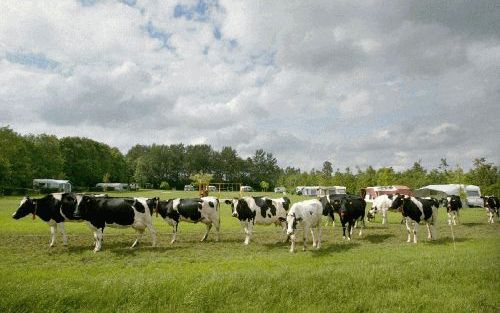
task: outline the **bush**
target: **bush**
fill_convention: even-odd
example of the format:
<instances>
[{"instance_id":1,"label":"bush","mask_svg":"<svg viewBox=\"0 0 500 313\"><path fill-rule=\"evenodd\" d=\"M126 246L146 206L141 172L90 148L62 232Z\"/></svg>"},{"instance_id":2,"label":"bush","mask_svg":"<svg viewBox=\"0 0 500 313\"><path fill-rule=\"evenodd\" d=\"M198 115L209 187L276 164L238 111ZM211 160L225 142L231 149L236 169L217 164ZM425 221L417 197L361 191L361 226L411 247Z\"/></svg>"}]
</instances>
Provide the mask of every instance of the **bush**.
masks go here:
<instances>
[{"instance_id":1,"label":"bush","mask_svg":"<svg viewBox=\"0 0 500 313\"><path fill-rule=\"evenodd\" d=\"M168 183L169 182L163 181L160 184L160 189L165 190L169 189L170 187Z\"/></svg>"}]
</instances>

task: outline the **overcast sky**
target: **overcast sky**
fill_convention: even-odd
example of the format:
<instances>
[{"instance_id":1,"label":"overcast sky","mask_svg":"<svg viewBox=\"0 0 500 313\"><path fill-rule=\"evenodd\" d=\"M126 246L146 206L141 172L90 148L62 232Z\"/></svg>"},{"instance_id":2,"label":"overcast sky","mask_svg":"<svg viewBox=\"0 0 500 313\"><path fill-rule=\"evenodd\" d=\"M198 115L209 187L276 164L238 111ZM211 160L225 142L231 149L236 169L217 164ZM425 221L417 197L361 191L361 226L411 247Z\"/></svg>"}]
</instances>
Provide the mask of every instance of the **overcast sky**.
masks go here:
<instances>
[{"instance_id":1,"label":"overcast sky","mask_svg":"<svg viewBox=\"0 0 500 313\"><path fill-rule=\"evenodd\" d=\"M47 133L59 136L85 136L117 147L124 153L135 144L207 143L218 149L229 144L245 158L260 148L275 154L281 166L295 166L303 169L320 168L324 160L332 161L335 168L376 166L392 166L400 170L419 160L428 168L438 167L441 157L469 169L474 158L481 157L498 164L500 159L500 7L499 1L440 1L428 0L406 1L332 1L232 1L94 1L32 1L2 0L0 9L0 126L8 125L19 133Z\"/></svg>"}]
</instances>

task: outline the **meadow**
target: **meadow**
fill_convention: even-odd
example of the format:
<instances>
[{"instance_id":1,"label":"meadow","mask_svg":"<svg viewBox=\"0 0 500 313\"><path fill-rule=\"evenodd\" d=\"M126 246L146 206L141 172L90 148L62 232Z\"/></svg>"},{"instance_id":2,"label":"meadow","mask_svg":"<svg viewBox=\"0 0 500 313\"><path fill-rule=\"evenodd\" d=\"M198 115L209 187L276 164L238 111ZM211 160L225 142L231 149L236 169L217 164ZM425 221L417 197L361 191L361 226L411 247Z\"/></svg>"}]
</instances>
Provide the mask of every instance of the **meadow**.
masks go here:
<instances>
[{"instance_id":1,"label":"meadow","mask_svg":"<svg viewBox=\"0 0 500 313\"><path fill-rule=\"evenodd\" d=\"M176 243L171 246L172 227L159 218L154 217L159 246L152 249L150 235L146 232L140 247L129 249L136 236L132 229L105 228L102 252L92 253L93 238L85 223L66 223L69 245L64 247L59 233L56 247L48 248L50 233L47 224L30 216L17 221L10 217L17 208L21 197L2 197L0 201L0 312L340 312L500 312L500 223L488 224L484 209L468 208L461 211L461 224L453 227L456 240L452 240L451 229L446 223L445 209L439 208L438 241L427 241L425 227L419 227L419 244L406 244L406 231L399 213L389 212L389 225L382 226L380 216L366 228L361 238L355 233L351 242L342 239L340 223L323 228L323 240L321 249L302 251L300 242L296 253L290 253L288 244L283 243L280 227L255 225L251 245L243 246L244 232L237 220L230 215L230 206L221 204L221 241L216 243L213 229L207 242L199 242L205 229L203 224L181 223ZM196 196L194 192L141 191L118 195L159 196L163 199ZM290 196L293 203L306 197ZM222 193L222 199L237 195Z\"/></svg>"}]
</instances>

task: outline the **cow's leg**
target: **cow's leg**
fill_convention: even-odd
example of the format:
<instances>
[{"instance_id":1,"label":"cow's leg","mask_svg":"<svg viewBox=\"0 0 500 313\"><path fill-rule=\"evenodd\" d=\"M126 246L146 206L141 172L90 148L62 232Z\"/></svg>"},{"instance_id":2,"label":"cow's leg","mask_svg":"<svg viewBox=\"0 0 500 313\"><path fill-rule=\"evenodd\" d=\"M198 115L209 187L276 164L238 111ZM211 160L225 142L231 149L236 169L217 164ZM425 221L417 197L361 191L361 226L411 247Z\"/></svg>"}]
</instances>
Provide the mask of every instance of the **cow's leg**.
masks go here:
<instances>
[{"instance_id":1,"label":"cow's leg","mask_svg":"<svg viewBox=\"0 0 500 313\"><path fill-rule=\"evenodd\" d=\"M148 225L147 223L147 227L150 233L152 241L152 247L156 247L157 242L156 231L154 227L150 222Z\"/></svg>"},{"instance_id":2,"label":"cow's leg","mask_svg":"<svg viewBox=\"0 0 500 313\"><path fill-rule=\"evenodd\" d=\"M426 224L428 232L428 240L432 240L433 239L433 235L431 230L431 226L429 222L426 223Z\"/></svg>"},{"instance_id":3,"label":"cow's leg","mask_svg":"<svg viewBox=\"0 0 500 313\"><path fill-rule=\"evenodd\" d=\"M136 229L136 230L138 234L137 238L136 239L130 248L133 248L139 244L139 243L142 238L144 234L144 229Z\"/></svg>"},{"instance_id":4,"label":"cow's leg","mask_svg":"<svg viewBox=\"0 0 500 313\"><path fill-rule=\"evenodd\" d=\"M348 240L351 240L352 239L352 235L353 231L356 226L356 221L352 222L354 221L349 221L348 236Z\"/></svg>"},{"instance_id":5,"label":"cow's leg","mask_svg":"<svg viewBox=\"0 0 500 313\"><path fill-rule=\"evenodd\" d=\"M450 212L447 213L448 219L448 225L451 225L452 221L452 213Z\"/></svg>"},{"instance_id":6,"label":"cow's leg","mask_svg":"<svg viewBox=\"0 0 500 313\"><path fill-rule=\"evenodd\" d=\"M410 223L411 223L410 219L406 217L405 219L405 223L407 231L407 242L410 243L411 241L411 232Z\"/></svg>"},{"instance_id":7,"label":"cow's leg","mask_svg":"<svg viewBox=\"0 0 500 313\"><path fill-rule=\"evenodd\" d=\"M303 251L307 250L306 249L308 237L308 232L309 234L310 229L309 225L305 224L307 225L304 225L303 236Z\"/></svg>"},{"instance_id":8,"label":"cow's leg","mask_svg":"<svg viewBox=\"0 0 500 313\"><path fill-rule=\"evenodd\" d=\"M171 242L171 244L174 244L176 241L177 232L178 228L178 222L175 222L174 220L173 229L173 236Z\"/></svg>"},{"instance_id":9,"label":"cow's leg","mask_svg":"<svg viewBox=\"0 0 500 313\"><path fill-rule=\"evenodd\" d=\"M344 221L342 221L343 236L343 239L346 239L346 225Z\"/></svg>"},{"instance_id":10,"label":"cow's leg","mask_svg":"<svg viewBox=\"0 0 500 313\"><path fill-rule=\"evenodd\" d=\"M363 229L365 225L364 224L364 219L360 226L359 236L361 237L363 232Z\"/></svg>"},{"instance_id":11,"label":"cow's leg","mask_svg":"<svg viewBox=\"0 0 500 313\"><path fill-rule=\"evenodd\" d=\"M64 223L62 222L58 224L60 225L59 226L63 240L63 245L66 246L67 246L67 235L65 231Z\"/></svg>"},{"instance_id":12,"label":"cow's leg","mask_svg":"<svg viewBox=\"0 0 500 313\"><path fill-rule=\"evenodd\" d=\"M295 250L296 235L295 234L291 234L290 237L291 243L290 250L289 250L292 254Z\"/></svg>"},{"instance_id":13,"label":"cow's leg","mask_svg":"<svg viewBox=\"0 0 500 313\"><path fill-rule=\"evenodd\" d=\"M320 223L319 222L317 229L318 234L317 237L317 243L316 248L319 249L321 245L322 228Z\"/></svg>"},{"instance_id":14,"label":"cow's leg","mask_svg":"<svg viewBox=\"0 0 500 313\"><path fill-rule=\"evenodd\" d=\"M212 227L212 223L207 223L206 226L206 231L203 237L202 236L201 242L205 241L208 237L208 235Z\"/></svg>"},{"instance_id":15,"label":"cow's leg","mask_svg":"<svg viewBox=\"0 0 500 313\"><path fill-rule=\"evenodd\" d=\"M387 223L387 209L382 209L382 225L388 224Z\"/></svg>"},{"instance_id":16,"label":"cow's leg","mask_svg":"<svg viewBox=\"0 0 500 313\"><path fill-rule=\"evenodd\" d=\"M350 221L349 223L349 227L348 240L350 241L352 239L352 235L356 222L357 221Z\"/></svg>"},{"instance_id":17,"label":"cow's leg","mask_svg":"<svg viewBox=\"0 0 500 313\"><path fill-rule=\"evenodd\" d=\"M55 244L56 238L57 224L50 224L51 238L51 240L49 244L49 247L53 247Z\"/></svg>"},{"instance_id":18,"label":"cow's leg","mask_svg":"<svg viewBox=\"0 0 500 313\"><path fill-rule=\"evenodd\" d=\"M413 241L416 245L417 242L417 236L418 224L419 226L418 222L414 222L413 233L414 236Z\"/></svg>"},{"instance_id":19,"label":"cow's leg","mask_svg":"<svg viewBox=\"0 0 500 313\"><path fill-rule=\"evenodd\" d=\"M96 240L96 244L94 249L94 253L95 253L101 250L102 246L102 242L103 230L102 228L95 228L94 233L94 237Z\"/></svg>"},{"instance_id":20,"label":"cow's leg","mask_svg":"<svg viewBox=\"0 0 500 313\"><path fill-rule=\"evenodd\" d=\"M253 227L253 223L251 222L245 222L245 228L246 236L244 244L247 245L249 244L252 236Z\"/></svg>"},{"instance_id":21,"label":"cow's leg","mask_svg":"<svg viewBox=\"0 0 500 313\"><path fill-rule=\"evenodd\" d=\"M313 227L309 229L311 230L310 231L312 239L312 245L314 249L317 245L315 234L314 232L315 228Z\"/></svg>"}]
</instances>

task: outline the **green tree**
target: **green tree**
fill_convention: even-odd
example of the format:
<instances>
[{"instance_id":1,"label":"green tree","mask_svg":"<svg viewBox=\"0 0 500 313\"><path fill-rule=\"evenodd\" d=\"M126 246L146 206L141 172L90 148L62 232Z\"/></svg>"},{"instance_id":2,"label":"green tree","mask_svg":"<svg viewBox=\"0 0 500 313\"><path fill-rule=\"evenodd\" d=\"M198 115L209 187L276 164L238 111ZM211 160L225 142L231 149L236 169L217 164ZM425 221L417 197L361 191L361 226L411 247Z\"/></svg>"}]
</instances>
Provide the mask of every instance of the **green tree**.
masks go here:
<instances>
[{"instance_id":1,"label":"green tree","mask_svg":"<svg viewBox=\"0 0 500 313\"><path fill-rule=\"evenodd\" d=\"M260 184L261 190L265 192L267 191L269 187L269 183L265 181L261 181Z\"/></svg>"}]
</instances>

